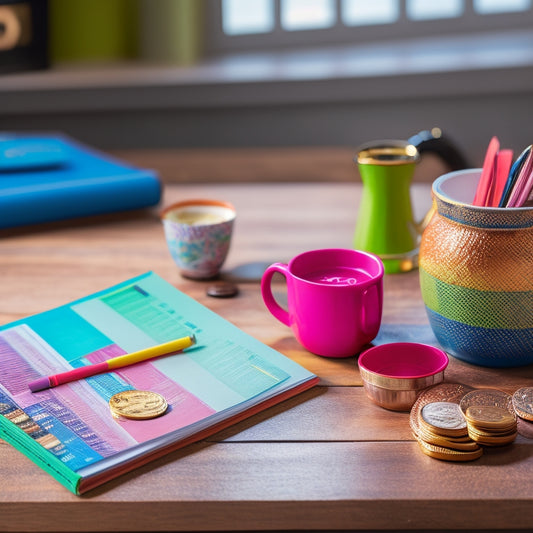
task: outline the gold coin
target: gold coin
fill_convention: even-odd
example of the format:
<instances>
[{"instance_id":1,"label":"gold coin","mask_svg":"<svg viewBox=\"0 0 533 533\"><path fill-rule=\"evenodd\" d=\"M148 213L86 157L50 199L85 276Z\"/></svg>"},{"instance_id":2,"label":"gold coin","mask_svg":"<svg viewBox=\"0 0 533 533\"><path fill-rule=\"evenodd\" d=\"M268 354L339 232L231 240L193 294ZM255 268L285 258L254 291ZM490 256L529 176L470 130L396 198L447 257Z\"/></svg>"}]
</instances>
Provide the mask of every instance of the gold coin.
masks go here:
<instances>
[{"instance_id":1,"label":"gold coin","mask_svg":"<svg viewBox=\"0 0 533 533\"><path fill-rule=\"evenodd\" d=\"M511 413L515 412L512 406L512 397L503 391L496 389L478 389L468 393L461 399L460 404L463 413L466 413L467 409L472 406L478 407L485 406L498 407L506 409Z\"/></svg>"},{"instance_id":2,"label":"gold coin","mask_svg":"<svg viewBox=\"0 0 533 533\"><path fill-rule=\"evenodd\" d=\"M473 434L482 437L505 437L512 434L516 433L517 429L517 425L504 431L497 431L489 430L477 427L469 423L468 429L468 433L471 438Z\"/></svg>"},{"instance_id":3,"label":"gold coin","mask_svg":"<svg viewBox=\"0 0 533 533\"><path fill-rule=\"evenodd\" d=\"M434 434L421 427L419 434L415 436L419 438L427 443L459 451L475 451L480 447L468 436L465 441L464 436L458 439L451 437L449 438Z\"/></svg>"},{"instance_id":4,"label":"gold coin","mask_svg":"<svg viewBox=\"0 0 533 533\"><path fill-rule=\"evenodd\" d=\"M424 405L420 411L420 423L432 432L446 437L451 436L461 436L467 434L467 426L466 421L458 404L454 402L443 402L432 402Z\"/></svg>"},{"instance_id":5,"label":"gold coin","mask_svg":"<svg viewBox=\"0 0 533 533\"><path fill-rule=\"evenodd\" d=\"M469 431L469 434L476 443L481 444L487 446L504 446L512 443L515 439L517 435L517 431L504 435L482 435L474 431Z\"/></svg>"},{"instance_id":6,"label":"gold coin","mask_svg":"<svg viewBox=\"0 0 533 533\"><path fill-rule=\"evenodd\" d=\"M131 419L144 420L154 418L160 416L166 412L168 405L164 397L157 393L151 391L135 390L127 390L116 394L111 397L109 401L110 408L113 416Z\"/></svg>"},{"instance_id":7,"label":"gold coin","mask_svg":"<svg viewBox=\"0 0 533 533\"><path fill-rule=\"evenodd\" d=\"M533 387L526 387L518 390L513 394L512 399L513 406L517 415L524 420L533 421Z\"/></svg>"},{"instance_id":8,"label":"gold coin","mask_svg":"<svg viewBox=\"0 0 533 533\"><path fill-rule=\"evenodd\" d=\"M449 441L451 442L460 443L466 443L471 442L471 440L467 431L464 435L458 436L445 436L434 433L427 429L427 428L421 426L420 425L418 434L429 434L438 436L444 438Z\"/></svg>"},{"instance_id":9,"label":"gold coin","mask_svg":"<svg viewBox=\"0 0 533 533\"><path fill-rule=\"evenodd\" d=\"M506 408L494 406L469 406L465 412L465 416L469 424L473 425L479 429L485 429L488 431L495 431L504 432L513 428L516 428L516 416Z\"/></svg>"},{"instance_id":10,"label":"gold coin","mask_svg":"<svg viewBox=\"0 0 533 533\"><path fill-rule=\"evenodd\" d=\"M463 462L478 459L483 454L483 450L480 446L476 451L461 451L453 450L440 446L436 446L425 442L419 439L418 442L422 452L431 457L442 460L457 462Z\"/></svg>"}]
</instances>

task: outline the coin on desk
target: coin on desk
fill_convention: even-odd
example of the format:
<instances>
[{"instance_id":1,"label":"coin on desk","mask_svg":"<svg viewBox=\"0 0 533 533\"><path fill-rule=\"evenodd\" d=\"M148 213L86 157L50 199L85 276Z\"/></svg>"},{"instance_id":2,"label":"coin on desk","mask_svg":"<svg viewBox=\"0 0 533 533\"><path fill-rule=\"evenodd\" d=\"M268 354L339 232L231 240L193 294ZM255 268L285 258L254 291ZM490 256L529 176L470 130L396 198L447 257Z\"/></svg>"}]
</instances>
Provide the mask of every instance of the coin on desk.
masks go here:
<instances>
[{"instance_id":1,"label":"coin on desk","mask_svg":"<svg viewBox=\"0 0 533 533\"><path fill-rule=\"evenodd\" d=\"M467 434L467 428L466 421L458 404L454 402L431 402L422 407L420 411L420 424L433 433L447 437L463 436Z\"/></svg>"},{"instance_id":2,"label":"coin on desk","mask_svg":"<svg viewBox=\"0 0 533 533\"><path fill-rule=\"evenodd\" d=\"M466 394L460 402L460 406L466 418L469 436L477 443L487 446L503 446L513 442L517 434L517 418L512 402L512 397L503 391L495 389L481 389Z\"/></svg>"},{"instance_id":3,"label":"coin on desk","mask_svg":"<svg viewBox=\"0 0 533 533\"><path fill-rule=\"evenodd\" d=\"M157 393L151 391L137 390L126 390L118 393L112 396L109 401L109 405L113 416L139 420L145 420L155 418L164 414L168 408L168 404L164 397Z\"/></svg>"},{"instance_id":4,"label":"coin on desk","mask_svg":"<svg viewBox=\"0 0 533 533\"><path fill-rule=\"evenodd\" d=\"M468 407L465 413L465 417L470 424L481 430L484 430L504 432L516 429L516 417L508 409L495 406L477 406L473 405Z\"/></svg>"},{"instance_id":5,"label":"coin on desk","mask_svg":"<svg viewBox=\"0 0 533 533\"><path fill-rule=\"evenodd\" d=\"M419 429L420 410L427 404L435 402L453 402L458 404L465 395L475 389L472 388L472 387L458 383L441 383L428 388L421 392L411 410L410 417L410 424L413 431L416 435Z\"/></svg>"},{"instance_id":6,"label":"coin on desk","mask_svg":"<svg viewBox=\"0 0 533 533\"><path fill-rule=\"evenodd\" d=\"M477 389L468 393L461 399L460 404L461 408L464 414L468 408L473 406L478 407L484 406L497 407L505 409L511 413L515 412L512 406L512 397L505 392L497 389Z\"/></svg>"},{"instance_id":7,"label":"coin on desk","mask_svg":"<svg viewBox=\"0 0 533 533\"><path fill-rule=\"evenodd\" d=\"M519 389L513 394L512 399L513 406L517 415L521 418L528 421L533 421L533 387L526 387Z\"/></svg>"},{"instance_id":8,"label":"coin on desk","mask_svg":"<svg viewBox=\"0 0 533 533\"><path fill-rule=\"evenodd\" d=\"M473 441L480 444L487 446L504 446L512 443L515 439L517 435L517 429L506 433L493 433L486 431L479 430L474 426L469 426L469 434Z\"/></svg>"},{"instance_id":9,"label":"coin on desk","mask_svg":"<svg viewBox=\"0 0 533 533\"><path fill-rule=\"evenodd\" d=\"M446 461L459 462L463 462L475 460L482 456L483 452L481 446L474 450L468 451L463 451L455 450L431 444L419 439L417 439L419 445L423 453L433 458Z\"/></svg>"},{"instance_id":10,"label":"coin on desk","mask_svg":"<svg viewBox=\"0 0 533 533\"><path fill-rule=\"evenodd\" d=\"M207 288L206 293L209 296L217 298L229 298L233 297L237 295L239 291L238 286L233 283L229 282L219 282L211 285Z\"/></svg>"},{"instance_id":11,"label":"coin on desk","mask_svg":"<svg viewBox=\"0 0 533 533\"><path fill-rule=\"evenodd\" d=\"M422 426L420 426L418 434L415 434L415 438L429 444L458 451L477 451L479 447L468 435L459 437L445 437L431 432L427 430Z\"/></svg>"}]
</instances>

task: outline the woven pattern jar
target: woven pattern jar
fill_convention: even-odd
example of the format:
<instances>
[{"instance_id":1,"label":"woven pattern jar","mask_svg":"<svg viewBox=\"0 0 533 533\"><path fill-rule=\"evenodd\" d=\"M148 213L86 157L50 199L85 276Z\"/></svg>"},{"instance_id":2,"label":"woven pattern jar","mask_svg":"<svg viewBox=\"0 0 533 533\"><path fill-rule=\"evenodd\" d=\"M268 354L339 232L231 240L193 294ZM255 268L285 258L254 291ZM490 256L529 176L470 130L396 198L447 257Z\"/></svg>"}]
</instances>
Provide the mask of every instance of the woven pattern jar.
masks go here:
<instances>
[{"instance_id":1,"label":"woven pattern jar","mask_svg":"<svg viewBox=\"0 0 533 533\"><path fill-rule=\"evenodd\" d=\"M433 183L433 207L436 212L425 229L421 240L419 269L421 290L430 324L438 341L446 352L469 363L493 367L511 367L533 363L533 207L513 208L484 208L470 205L481 173L479 168L448 173Z\"/></svg>"}]
</instances>

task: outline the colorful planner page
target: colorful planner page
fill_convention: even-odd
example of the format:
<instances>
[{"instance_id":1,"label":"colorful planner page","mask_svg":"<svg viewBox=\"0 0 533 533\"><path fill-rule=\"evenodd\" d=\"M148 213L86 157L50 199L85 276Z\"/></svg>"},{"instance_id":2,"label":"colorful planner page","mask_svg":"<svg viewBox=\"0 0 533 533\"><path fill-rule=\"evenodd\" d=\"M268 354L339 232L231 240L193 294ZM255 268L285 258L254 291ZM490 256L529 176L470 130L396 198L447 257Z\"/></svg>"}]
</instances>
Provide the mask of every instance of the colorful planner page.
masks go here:
<instances>
[{"instance_id":1,"label":"colorful planner page","mask_svg":"<svg viewBox=\"0 0 533 533\"><path fill-rule=\"evenodd\" d=\"M272 396L317 377L278 352L261 343L173 287L152 272L103 292L0 328L0 413L70 469L83 478L167 446L171 443L201 431ZM40 377L99 362L191 334L196 336L197 344L177 354L162 357L35 393L29 392L28 383ZM108 402L113 394L130 389L149 390L161 394L170 406L163 416L143 421L112 417Z\"/></svg>"}]
</instances>

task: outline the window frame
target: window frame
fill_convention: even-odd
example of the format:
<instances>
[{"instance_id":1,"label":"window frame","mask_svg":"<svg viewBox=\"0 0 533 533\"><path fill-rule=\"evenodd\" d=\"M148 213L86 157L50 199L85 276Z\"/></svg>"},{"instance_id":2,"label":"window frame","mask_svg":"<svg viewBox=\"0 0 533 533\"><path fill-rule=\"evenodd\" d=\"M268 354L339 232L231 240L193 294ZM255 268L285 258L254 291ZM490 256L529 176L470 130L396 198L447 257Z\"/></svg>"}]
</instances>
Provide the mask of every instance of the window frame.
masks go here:
<instances>
[{"instance_id":1,"label":"window frame","mask_svg":"<svg viewBox=\"0 0 533 533\"><path fill-rule=\"evenodd\" d=\"M533 7L527 11L487 14L479 14L474 11L473 0L465 0L465 9L463 15L453 18L422 20L408 20L406 13L406 0L400 0L400 13L398 21L393 23L356 26L345 26L340 20L338 15L334 25L327 28L287 31L280 27L280 0L274 0L275 18L274 30L267 33L228 35L223 32L221 0L207 0L205 8L205 54L210 57L234 53L286 50L332 45L361 44L445 35L466 35L494 31L508 31L533 28ZM341 13L341 0L335 0L337 14Z\"/></svg>"}]
</instances>

